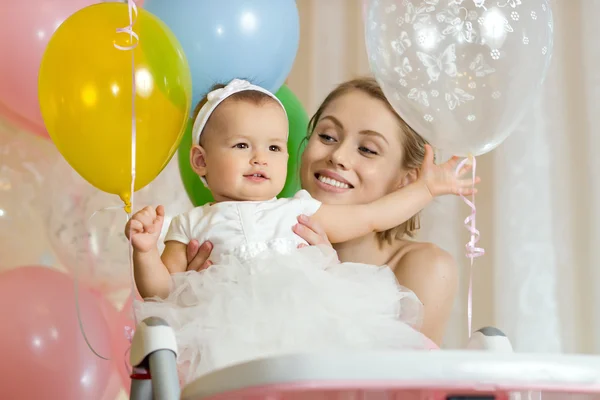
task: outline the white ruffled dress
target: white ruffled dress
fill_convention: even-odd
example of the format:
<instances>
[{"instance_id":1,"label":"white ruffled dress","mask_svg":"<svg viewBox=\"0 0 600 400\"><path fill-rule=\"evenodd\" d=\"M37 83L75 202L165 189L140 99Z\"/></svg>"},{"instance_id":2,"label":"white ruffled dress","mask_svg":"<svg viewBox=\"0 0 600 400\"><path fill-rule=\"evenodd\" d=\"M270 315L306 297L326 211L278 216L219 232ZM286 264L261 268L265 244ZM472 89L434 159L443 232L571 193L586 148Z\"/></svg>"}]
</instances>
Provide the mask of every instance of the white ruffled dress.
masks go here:
<instances>
[{"instance_id":1,"label":"white ruffled dress","mask_svg":"<svg viewBox=\"0 0 600 400\"><path fill-rule=\"evenodd\" d=\"M391 349L427 349L429 340L417 330L422 314L422 306L414 293L398 284L394 274L388 267L354 263L339 263L335 252L327 246L296 247L304 241L291 231L300 214L313 215L321 205L305 191L300 191L294 198L255 202L224 202L196 208L173 219L165 239L187 243L192 239L212 241L214 247L211 257L212 267L200 272L189 272L172 275L172 291L166 300L155 298L135 303L138 317L158 316L165 319L175 330L178 344L178 360L182 382L186 383L210 371L248 360L288 353L316 352L328 350Z\"/></svg>"}]
</instances>

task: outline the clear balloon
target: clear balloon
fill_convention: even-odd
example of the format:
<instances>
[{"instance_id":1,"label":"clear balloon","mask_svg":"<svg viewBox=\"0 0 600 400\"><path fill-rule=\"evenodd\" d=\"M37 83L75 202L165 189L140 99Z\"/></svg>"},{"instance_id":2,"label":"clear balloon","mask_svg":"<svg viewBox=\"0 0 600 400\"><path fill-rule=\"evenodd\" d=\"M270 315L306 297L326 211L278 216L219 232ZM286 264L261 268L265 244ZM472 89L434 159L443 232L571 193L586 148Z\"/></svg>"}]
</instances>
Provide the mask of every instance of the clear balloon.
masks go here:
<instances>
[{"instance_id":1,"label":"clear balloon","mask_svg":"<svg viewBox=\"0 0 600 400\"><path fill-rule=\"evenodd\" d=\"M44 231L40 226L41 218L39 200L40 187L48 177L44 172L55 158L57 154L55 149L51 142L15 129L0 120L0 268L7 269L22 265L38 264L51 265L56 265L51 248Z\"/></svg>"},{"instance_id":2,"label":"clear balloon","mask_svg":"<svg viewBox=\"0 0 600 400\"><path fill-rule=\"evenodd\" d=\"M551 8L547 0L367 0L365 35L370 67L391 104L401 117L415 130L440 150L457 155L479 155L493 150L513 131L533 102L545 78L553 50L553 20Z\"/></svg>"},{"instance_id":3,"label":"clear balloon","mask_svg":"<svg viewBox=\"0 0 600 400\"><path fill-rule=\"evenodd\" d=\"M75 287L72 278L65 274L45 267L18 267L0 274L0 314L3 320L0 326L0 353L2 357L0 364L0 399L62 399L66 400L101 399L107 388L112 371L110 362L97 357L88 347L80 331L75 310ZM109 329L94 294L80 285L78 292L78 299L81 312L81 320L91 346L101 355L108 355L110 348Z\"/></svg>"},{"instance_id":4,"label":"clear balloon","mask_svg":"<svg viewBox=\"0 0 600 400\"><path fill-rule=\"evenodd\" d=\"M129 288L131 284L128 248L129 244L124 234L124 228L127 221L127 215L118 199L91 186L72 169L60 156L48 174L53 177L44 187L46 202L43 219L50 242L58 258L67 269L85 284L105 293ZM148 205L155 206L161 204L165 206L166 217L159 247L162 251L162 241L172 217L188 210L192 207L179 176L177 161L175 157L151 184L135 193L133 206L135 211Z\"/></svg>"}]
</instances>

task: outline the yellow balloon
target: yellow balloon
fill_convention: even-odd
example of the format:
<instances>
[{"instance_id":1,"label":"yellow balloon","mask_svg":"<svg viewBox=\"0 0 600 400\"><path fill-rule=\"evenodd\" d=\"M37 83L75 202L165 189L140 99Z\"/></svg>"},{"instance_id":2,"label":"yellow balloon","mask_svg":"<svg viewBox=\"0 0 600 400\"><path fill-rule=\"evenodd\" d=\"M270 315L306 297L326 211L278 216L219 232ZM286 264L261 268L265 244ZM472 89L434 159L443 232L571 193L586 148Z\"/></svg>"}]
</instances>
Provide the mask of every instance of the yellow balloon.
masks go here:
<instances>
[{"instance_id":1,"label":"yellow balloon","mask_svg":"<svg viewBox=\"0 0 600 400\"><path fill-rule=\"evenodd\" d=\"M192 100L192 86L190 70L182 48L174 35L162 21L147 11L140 9L133 25L133 31L138 35L139 40L116 30L129 25L128 5L120 3L100 3L82 9L65 20L51 38L41 63L38 86L41 111L47 130L58 149L71 166L85 179L100 190L118 195L129 207L131 179L132 128L135 120L136 147L135 192L153 180L167 164L177 148L184 132ZM135 114L132 105L132 54L136 81ZM125 47L130 46L137 43L133 50L119 50L114 44Z\"/></svg>"}]
</instances>

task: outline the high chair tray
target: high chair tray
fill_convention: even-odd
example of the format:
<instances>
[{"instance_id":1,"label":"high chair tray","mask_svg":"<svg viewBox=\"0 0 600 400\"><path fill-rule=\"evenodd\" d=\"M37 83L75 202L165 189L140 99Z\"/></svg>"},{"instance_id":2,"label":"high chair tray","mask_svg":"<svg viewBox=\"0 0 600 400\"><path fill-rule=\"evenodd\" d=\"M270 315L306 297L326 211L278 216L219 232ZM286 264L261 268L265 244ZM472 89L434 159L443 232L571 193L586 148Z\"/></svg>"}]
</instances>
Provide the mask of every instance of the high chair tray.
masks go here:
<instances>
[{"instance_id":1,"label":"high chair tray","mask_svg":"<svg viewBox=\"0 0 600 400\"><path fill-rule=\"evenodd\" d=\"M556 393L551 398L563 398L576 399L580 395L596 393L600 395L600 356L503 353L496 353L473 351L416 352L370 352L291 355L253 361L236 365L211 373L199 378L184 388L181 398L185 400L258 399L278 400L297 399L323 400L328 399L352 400L417 399L508 399L509 392L533 391L547 394ZM600 397L585 395L585 400Z\"/></svg>"}]
</instances>

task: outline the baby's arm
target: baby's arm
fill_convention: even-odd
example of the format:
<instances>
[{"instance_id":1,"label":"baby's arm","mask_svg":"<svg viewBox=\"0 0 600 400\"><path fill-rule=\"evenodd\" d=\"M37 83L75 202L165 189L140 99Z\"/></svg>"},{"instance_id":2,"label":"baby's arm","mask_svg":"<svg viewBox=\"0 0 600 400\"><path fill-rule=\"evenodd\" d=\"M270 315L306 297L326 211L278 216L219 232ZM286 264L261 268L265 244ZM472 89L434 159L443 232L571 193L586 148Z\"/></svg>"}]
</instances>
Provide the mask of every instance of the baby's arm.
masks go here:
<instances>
[{"instance_id":1,"label":"baby's arm","mask_svg":"<svg viewBox=\"0 0 600 400\"><path fill-rule=\"evenodd\" d=\"M440 166L435 165L433 157L433 150L427 144L423 164L417 181L378 199L370 203L361 205L322 205L313 217L317 222L323 226L328 237L332 243L344 242L374 232L381 232L395 227L405 222L420 211L435 197L446 194L467 195L475 193L472 179L460 179L471 168L470 164L464 166L458 175L455 171L459 159L455 157ZM475 183L480 179L476 178Z\"/></svg>"},{"instance_id":2,"label":"baby's arm","mask_svg":"<svg viewBox=\"0 0 600 400\"><path fill-rule=\"evenodd\" d=\"M134 266L134 274L136 285L141 296L145 298L157 296L163 298L168 296L170 289L170 275L179 272L185 272L187 266L186 245L180 242L172 241L167 241L162 255L160 255L157 247L145 252L134 250L133 256Z\"/></svg>"},{"instance_id":3,"label":"baby's arm","mask_svg":"<svg viewBox=\"0 0 600 400\"><path fill-rule=\"evenodd\" d=\"M331 243L340 243L363 236L369 233L384 231L395 227L405 222L424 208L433 198L426 184L418 181L368 204L350 205L333 205L323 204L312 218L323 227Z\"/></svg>"},{"instance_id":4,"label":"baby's arm","mask_svg":"<svg viewBox=\"0 0 600 400\"><path fill-rule=\"evenodd\" d=\"M184 272L187 266L186 245L177 241L171 240L167 241L165 249L161 257L158 250L157 244L164 219L164 210L162 206L158 206L155 211L152 207L146 207L135 214L126 225L125 232L126 236L131 238L133 250L134 278L138 291L143 298L157 296L165 298L169 293L170 287L170 275L177 272Z\"/></svg>"}]
</instances>

